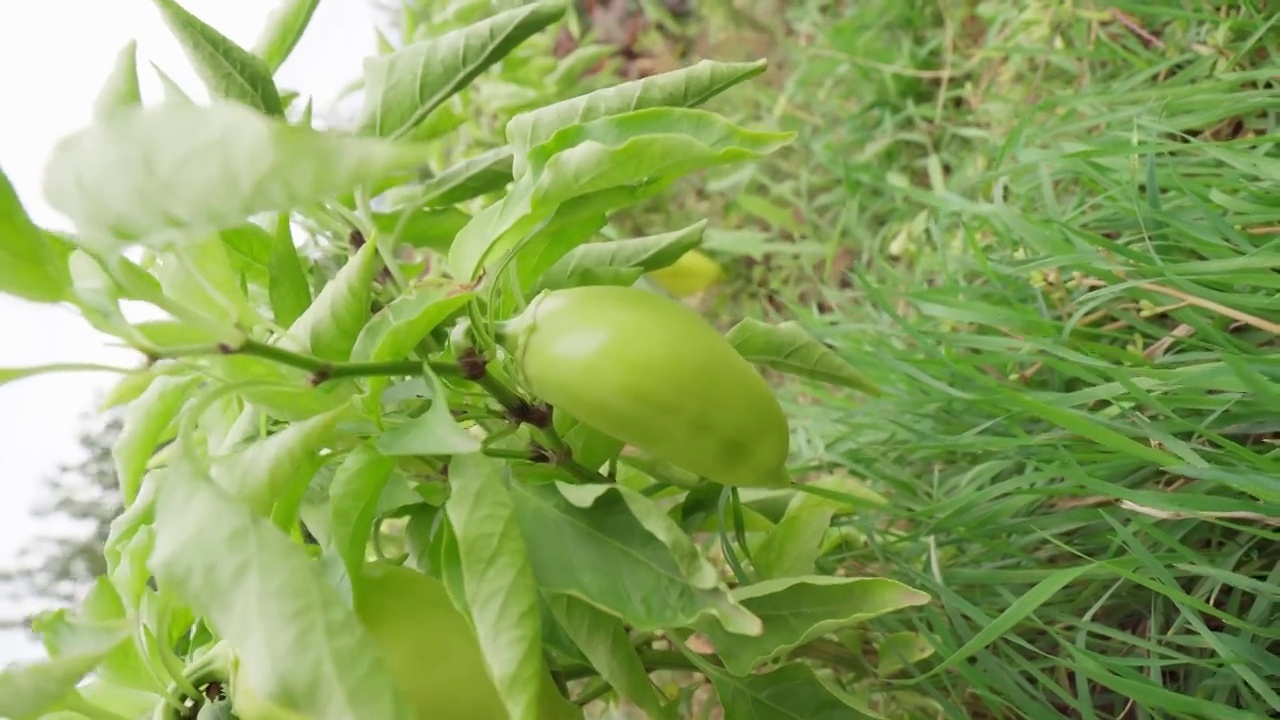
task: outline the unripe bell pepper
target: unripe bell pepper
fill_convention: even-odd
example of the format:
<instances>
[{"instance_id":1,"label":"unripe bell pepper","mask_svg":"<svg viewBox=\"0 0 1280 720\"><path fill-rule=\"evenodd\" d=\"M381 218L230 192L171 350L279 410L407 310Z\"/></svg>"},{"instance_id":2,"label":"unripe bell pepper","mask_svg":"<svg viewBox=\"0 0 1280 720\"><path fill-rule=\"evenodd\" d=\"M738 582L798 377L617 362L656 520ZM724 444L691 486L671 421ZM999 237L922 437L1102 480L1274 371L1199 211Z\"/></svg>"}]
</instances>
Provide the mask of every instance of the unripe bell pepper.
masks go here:
<instances>
[{"instance_id":1,"label":"unripe bell pepper","mask_svg":"<svg viewBox=\"0 0 1280 720\"><path fill-rule=\"evenodd\" d=\"M786 417L766 380L701 316L677 301L641 289L619 286L589 286L541 292L519 316L499 325L499 338L513 355L518 377L531 393L587 425L660 459L727 486L776 487L790 483L784 467L790 446Z\"/></svg>"}]
</instances>

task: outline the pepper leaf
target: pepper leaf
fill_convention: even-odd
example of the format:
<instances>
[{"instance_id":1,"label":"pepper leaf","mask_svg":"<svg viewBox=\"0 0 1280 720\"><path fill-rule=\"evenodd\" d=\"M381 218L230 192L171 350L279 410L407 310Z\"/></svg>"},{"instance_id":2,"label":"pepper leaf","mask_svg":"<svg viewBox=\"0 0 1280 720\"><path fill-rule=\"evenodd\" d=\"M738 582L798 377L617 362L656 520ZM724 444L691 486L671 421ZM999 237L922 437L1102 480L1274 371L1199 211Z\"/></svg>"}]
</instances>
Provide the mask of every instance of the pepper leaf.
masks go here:
<instances>
[{"instance_id":1,"label":"pepper leaf","mask_svg":"<svg viewBox=\"0 0 1280 720\"><path fill-rule=\"evenodd\" d=\"M851 388L877 397L881 393L877 385L793 321L770 325L751 318L746 318L729 330L726 337L742 356L751 362L769 367L779 371Z\"/></svg>"},{"instance_id":2,"label":"pepper leaf","mask_svg":"<svg viewBox=\"0 0 1280 720\"><path fill-rule=\"evenodd\" d=\"M252 222L247 222L222 230L219 234L226 248L228 256L234 268L249 278L250 284L269 287L268 273L271 253L275 240L275 236L262 227Z\"/></svg>"},{"instance_id":3,"label":"pepper leaf","mask_svg":"<svg viewBox=\"0 0 1280 720\"><path fill-rule=\"evenodd\" d=\"M445 287L420 287L397 298L379 311L359 334L351 354L352 361L371 362L406 358L425 336L468 303L475 296L471 291L449 294L450 289Z\"/></svg>"},{"instance_id":4,"label":"pepper leaf","mask_svg":"<svg viewBox=\"0 0 1280 720\"><path fill-rule=\"evenodd\" d=\"M122 624L113 632L106 632L92 644L56 658L25 664L15 664L0 671L0 716L9 720L33 720L58 707L64 699L76 693L76 686L106 657L129 637L128 628Z\"/></svg>"},{"instance_id":5,"label":"pepper leaf","mask_svg":"<svg viewBox=\"0 0 1280 720\"><path fill-rule=\"evenodd\" d=\"M456 456L450 463L451 496L444 507L457 539L456 546L467 613L480 643L491 676L512 718L537 718L546 670L542 654L538 592L527 544L515 519L516 512L509 485L504 478L504 464L479 454Z\"/></svg>"},{"instance_id":6,"label":"pepper leaf","mask_svg":"<svg viewBox=\"0 0 1280 720\"><path fill-rule=\"evenodd\" d=\"M525 155L532 148L544 142L561 129L576 124L586 123L609 115L655 107L695 107L737 84L765 72L767 64L765 60L743 63L724 63L704 60L692 66L598 90L515 116L508 122L505 132L508 142L517 153L513 173L520 178L527 170Z\"/></svg>"},{"instance_id":7,"label":"pepper leaf","mask_svg":"<svg viewBox=\"0 0 1280 720\"><path fill-rule=\"evenodd\" d=\"M263 29L253 47L253 54L260 58L263 65L271 73L277 71L287 58L303 35L313 15L319 4L319 0L283 0L278 7L269 14Z\"/></svg>"},{"instance_id":8,"label":"pepper leaf","mask_svg":"<svg viewBox=\"0 0 1280 720\"><path fill-rule=\"evenodd\" d=\"M907 631L888 634L879 643L877 653L879 659L876 671L878 675L885 676L932 656L935 650L931 642L923 634Z\"/></svg>"},{"instance_id":9,"label":"pepper leaf","mask_svg":"<svg viewBox=\"0 0 1280 720\"><path fill-rule=\"evenodd\" d=\"M651 108L599 118L588 123L566 127L529 152L530 173L520 178L501 201L480 212L458 235L450 250L449 265L457 275L474 279L486 260L497 258L572 200L578 205L564 210L572 219L600 216L660 191L677 178L695 170L762 157L791 141L792 134L753 131L741 128L710 112L680 108ZM535 267L521 269L523 286L529 286L536 277L588 237L578 234L565 241L550 233L522 245L521 262L527 257L536 257Z\"/></svg>"},{"instance_id":10,"label":"pepper leaf","mask_svg":"<svg viewBox=\"0 0 1280 720\"><path fill-rule=\"evenodd\" d=\"M166 436L172 422L199 382L199 375L158 377L138 399L130 403L112 450L115 469L125 506L132 504L137 496L148 462Z\"/></svg>"},{"instance_id":11,"label":"pepper leaf","mask_svg":"<svg viewBox=\"0 0 1280 720\"><path fill-rule=\"evenodd\" d=\"M282 527L291 527L308 484L324 461L319 452L332 436L333 430L346 408L340 408L290 425L283 430L233 453L217 458L212 464L211 475L220 486L260 515L273 515Z\"/></svg>"},{"instance_id":12,"label":"pepper leaf","mask_svg":"<svg viewBox=\"0 0 1280 720\"><path fill-rule=\"evenodd\" d=\"M282 116L283 112L280 96L271 76L271 71L260 58L245 50L186 10L174 0L155 0L165 22L178 40L197 73L212 95L236 101L271 115Z\"/></svg>"},{"instance_id":13,"label":"pepper leaf","mask_svg":"<svg viewBox=\"0 0 1280 720\"><path fill-rule=\"evenodd\" d=\"M0 291L35 302L54 303L69 299L71 292L71 280L68 268L68 256L30 220L14 188L5 174L0 170Z\"/></svg>"},{"instance_id":14,"label":"pepper leaf","mask_svg":"<svg viewBox=\"0 0 1280 720\"><path fill-rule=\"evenodd\" d=\"M77 612L73 613L65 608L40 613L31 620L31 631L37 635L51 656L58 657L76 653L100 645L104 636L117 633L123 629L126 634L136 630L118 594L107 577L99 576L91 584ZM117 685L158 694L164 692L164 687L146 665L134 643L122 643L107 653L95 668L94 675L98 678Z\"/></svg>"},{"instance_id":15,"label":"pepper leaf","mask_svg":"<svg viewBox=\"0 0 1280 720\"><path fill-rule=\"evenodd\" d=\"M420 147L293 126L236 103L218 100L207 106L170 103L123 112L60 141L50 155L43 187L49 203L93 236L82 239L112 251L129 242L164 243L243 224L245 218L261 212L282 211L349 192L353 187L403 173L412 173L426 155Z\"/></svg>"},{"instance_id":16,"label":"pepper leaf","mask_svg":"<svg viewBox=\"0 0 1280 720\"><path fill-rule=\"evenodd\" d=\"M710 638L717 652L725 662L725 670L738 675L746 675L759 664L824 634L905 608L926 604L930 599L929 595L892 580L880 578L857 578L822 576L809 576L767 580L737 588L732 593L734 600L764 622L764 632L753 637L730 633L710 622L701 621L695 626Z\"/></svg>"},{"instance_id":17,"label":"pepper leaf","mask_svg":"<svg viewBox=\"0 0 1280 720\"><path fill-rule=\"evenodd\" d=\"M537 289L556 289L588 284L603 284L598 281L612 271L622 284L621 280L668 266L675 262L687 252L699 246L707 221L703 220L685 228L661 234L609 242L589 243L576 247L560 259L540 278Z\"/></svg>"},{"instance_id":18,"label":"pepper leaf","mask_svg":"<svg viewBox=\"0 0 1280 720\"><path fill-rule=\"evenodd\" d=\"M822 552L824 539L834 516L841 510L851 506L856 509L882 507L889 503L886 499L850 478L836 475L809 482L804 486L808 492L797 493L791 500L782 518L752 553L755 567L764 578L782 578L813 574L815 562Z\"/></svg>"},{"instance_id":19,"label":"pepper leaf","mask_svg":"<svg viewBox=\"0 0 1280 720\"><path fill-rule=\"evenodd\" d=\"M465 87L484 70L500 60L526 39L560 19L564 12L564 4L535 2L500 13L480 22L403 48L389 54L369 58L365 64L365 85L366 102L361 127L363 133L387 137L402 137L409 133L448 98Z\"/></svg>"},{"instance_id":20,"label":"pepper leaf","mask_svg":"<svg viewBox=\"0 0 1280 720\"><path fill-rule=\"evenodd\" d=\"M82 363L55 363L46 365L23 367L0 367L0 385L43 374L80 371L89 372L112 372L126 374L131 370L98 364Z\"/></svg>"},{"instance_id":21,"label":"pepper leaf","mask_svg":"<svg viewBox=\"0 0 1280 720\"><path fill-rule=\"evenodd\" d=\"M448 390L438 376L431 374L434 387L434 399L426 413L388 430L379 437L376 443L377 451L389 456L434 455L448 455L459 456L480 452L481 441L461 427L454 418L446 401Z\"/></svg>"},{"instance_id":22,"label":"pepper leaf","mask_svg":"<svg viewBox=\"0 0 1280 720\"><path fill-rule=\"evenodd\" d=\"M816 675L811 667L797 663L785 665L771 672L735 677L702 660L691 653L685 653L712 682L723 707L725 720L886 720L883 716L875 713L855 698Z\"/></svg>"},{"instance_id":23,"label":"pepper leaf","mask_svg":"<svg viewBox=\"0 0 1280 720\"><path fill-rule=\"evenodd\" d=\"M122 110L136 108L142 105L140 86L137 71L137 41L131 40L117 53L116 62L107 79L99 91L93 106L93 116L95 120L106 120Z\"/></svg>"},{"instance_id":24,"label":"pepper leaf","mask_svg":"<svg viewBox=\"0 0 1280 720\"><path fill-rule=\"evenodd\" d=\"M354 382L329 382L317 388L312 381L313 376L306 371L254 356L234 354L211 356L204 361L215 375L226 382L240 385L239 395L262 411L278 419L289 421L304 420L334 409L348 401L358 388Z\"/></svg>"},{"instance_id":25,"label":"pepper leaf","mask_svg":"<svg viewBox=\"0 0 1280 720\"><path fill-rule=\"evenodd\" d=\"M289 213L283 212L278 214L276 231L272 237L267 262L267 279L269 299L276 322L280 327L290 327L305 312L312 302L309 284L292 237Z\"/></svg>"},{"instance_id":26,"label":"pepper leaf","mask_svg":"<svg viewBox=\"0 0 1280 720\"><path fill-rule=\"evenodd\" d=\"M557 483L541 484L513 483L510 492L515 504L515 514L528 546L528 560L544 592L572 595L622 619L640 631L686 626L705 616L713 618L731 632L749 634L760 632L760 620L732 599L713 568L699 553L691 540L651 501L640 494L617 486L568 486ZM563 562L570 554L576 559L572 566ZM617 567L627 567L629 571L619 576Z\"/></svg>"},{"instance_id":27,"label":"pepper leaf","mask_svg":"<svg viewBox=\"0 0 1280 720\"><path fill-rule=\"evenodd\" d=\"M462 161L446 169L421 185L415 204L427 207L439 207L453 205L502 188L513 179L512 173L513 153L509 146L502 146Z\"/></svg>"},{"instance_id":28,"label":"pepper leaf","mask_svg":"<svg viewBox=\"0 0 1280 720\"><path fill-rule=\"evenodd\" d=\"M384 236L391 236L398 230L397 240L416 248L428 248L442 254L447 253L458 232L471 220L471 216L464 211L451 207L410 210L408 218L401 225L401 211L373 213L373 221L379 232Z\"/></svg>"},{"instance_id":29,"label":"pepper leaf","mask_svg":"<svg viewBox=\"0 0 1280 720\"><path fill-rule=\"evenodd\" d=\"M421 287L397 298L379 311L361 331L352 350L352 360L358 362L372 362L402 359L409 356L417 345L434 329L465 306L475 296L471 291L447 295L445 288ZM368 407L375 409L390 380L386 377L369 378Z\"/></svg>"},{"instance_id":30,"label":"pepper leaf","mask_svg":"<svg viewBox=\"0 0 1280 720\"><path fill-rule=\"evenodd\" d=\"M338 467L329 488L331 521L330 526L331 541L346 565L349 577L358 577L364 558L380 496L395 466L395 461L380 454L367 442L353 449Z\"/></svg>"},{"instance_id":31,"label":"pepper leaf","mask_svg":"<svg viewBox=\"0 0 1280 720\"><path fill-rule=\"evenodd\" d=\"M323 288L315 299L289 328L279 342L280 347L336 361L347 360L359 335L371 317L370 302L372 285L377 265L376 242L368 242L357 251Z\"/></svg>"},{"instance_id":32,"label":"pepper leaf","mask_svg":"<svg viewBox=\"0 0 1280 720\"><path fill-rule=\"evenodd\" d=\"M329 720L358 717L406 720L412 717L370 637L347 602L341 598L319 564L309 558L303 548L214 485L189 472L171 472L159 484L155 517L155 546L148 563L162 591L181 599L236 651L240 671L235 678L242 688L264 702L292 712L293 716Z\"/></svg>"},{"instance_id":33,"label":"pepper leaf","mask_svg":"<svg viewBox=\"0 0 1280 720\"><path fill-rule=\"evenodd\" d=\"M159 266L157 275L164 293L169 298L185 306L191 314L206 319L200 326L211 333L234 333L236 327L255 327L261 320L256 308L245 295L227 252L226 246L218 233L164 249L158 253Z\"/></svg>"},{"instance_id":34,"label":"pepper leaf","mask_svg":"<svg viewBox=\"0 0 1280 720\"><path fill-rule=\"evenodd\" d=\"M675 718L674 713L663 706L662 700L650 679L620 620L588 603L568 595L556 595L549 598L548 603L558 623L589 660L592 667L622 696L642 710L649 718Z\"/></svg>"}]
</instances>

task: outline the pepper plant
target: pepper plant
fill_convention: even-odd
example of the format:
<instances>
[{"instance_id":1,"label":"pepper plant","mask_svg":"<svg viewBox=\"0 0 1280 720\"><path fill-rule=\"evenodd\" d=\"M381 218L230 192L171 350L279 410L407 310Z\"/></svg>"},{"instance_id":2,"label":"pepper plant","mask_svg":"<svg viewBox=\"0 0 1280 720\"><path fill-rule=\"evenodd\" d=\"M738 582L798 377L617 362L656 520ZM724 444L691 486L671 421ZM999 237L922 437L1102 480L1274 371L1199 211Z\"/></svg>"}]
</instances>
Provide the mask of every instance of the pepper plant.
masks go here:
<instances>
[{"instance_id":1,"label":"pepper plant","mask_svg":"<svg viewBox=\"0 0 1280 720\"><path fill-rule=\"evenodd\" d=\"M0 674L0 718L535 719L582 717L597 702L624 702L649 718L687 717L696 688L710 683L727 719L877 717L876 679L849 627L929 600L924 594L886 578L826 576L815 571L832 516L886 501L848 478L791 477L788 421L760 371L769 369L876 392L855 370L797 326L744 320L723 336L688 308L635 282L698 246L707 221L650 237L602 241L610 212L656 197L686 173L762 157L790 140L787 134L746 128L696 106L763 71L766 64L701 62L666 74L607 87L515 114L503 127L504 144L458 159L467 127L437 114L522 42L565 21L562 5L529 3L384 51L364 64L362 116L352 129L315 129L307 105L272 79L315 10L316 0L287 1L252 50L239 47L170 0L155 0L212 96L202 105L175 91L155 105L141 102L134 45L126 46L96 103L93 123L59 143L48 161L44 194L75 225L74 233L51 232L30 222L7 179L0 183L0 290L30 301L74 306L96 328L137 350L145 361L123 373L108 402L125 416L113 454L125 505L104 548L108 569L79 605L41 614L32 624L49 657ZM0 370L0 381L102 367L74 364Z\"/></svg>"}]
</instances>

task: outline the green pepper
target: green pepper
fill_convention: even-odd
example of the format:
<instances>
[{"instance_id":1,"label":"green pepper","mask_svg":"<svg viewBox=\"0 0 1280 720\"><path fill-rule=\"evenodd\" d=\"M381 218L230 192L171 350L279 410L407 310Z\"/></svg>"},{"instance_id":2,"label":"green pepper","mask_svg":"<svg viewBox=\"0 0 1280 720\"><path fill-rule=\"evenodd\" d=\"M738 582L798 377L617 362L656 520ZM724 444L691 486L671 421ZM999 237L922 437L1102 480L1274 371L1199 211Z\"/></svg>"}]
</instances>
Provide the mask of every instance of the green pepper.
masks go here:
<instances>
[{"instance_id":1,"label":"green pepper","mask_svg":"<svg viewBox=\"0 0 1280 720\"><path fill-rule=\"evenodd\" d=\"M636 288L620 286L587 286L540 293L519 316L498 325L498 337L513 356L517 377L531 393L587 425L658 458L725 486L776 487L790 483L784 467L790 446L786 417L768 383L716 330L691 309L674 300Z\"/></svg>"}]
</instances>

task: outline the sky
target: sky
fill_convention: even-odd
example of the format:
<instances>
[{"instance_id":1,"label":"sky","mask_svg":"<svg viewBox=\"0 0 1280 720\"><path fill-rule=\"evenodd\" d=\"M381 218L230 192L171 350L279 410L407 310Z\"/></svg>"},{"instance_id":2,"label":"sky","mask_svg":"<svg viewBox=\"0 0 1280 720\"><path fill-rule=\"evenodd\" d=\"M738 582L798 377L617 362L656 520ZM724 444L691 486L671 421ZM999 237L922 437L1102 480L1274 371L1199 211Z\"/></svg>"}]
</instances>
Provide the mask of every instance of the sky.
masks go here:
<instances>
[{"instance_id":1,"label":"sky","mask_svg":"<svg viewBox=\"0 0 1280 720\"><path fill-rule=\"evenodd\" d=\"M0 102L6 110L0 120L0 166L13 184L28 214L41 226L71 231L71 224L47 205L42 194L43 166L55 142L88 124L95 95L116 61L117 54L131 39L138 42L139 75L145 100L161 98L160 86L151 64L159 66L195 99L207 97L179 45L170 35L152 0L11 0L0 4ZM77 439L100 395L120 377L116 374L74 373L40 376L0 386L0 567L12 566L20 549L41 529L29 511L45 499L42 482L62 465L83 456ZM369 0L322 0L306 35L277 75L279 85L313 97L318 119L346 84L360 75L362 59L375 50L375 9ZM35 304L0 294L0 368L60 362L94 362L127 367L140 363L137 353L111 346L113 339L96 332L70 308ZM277 0L179 0L184 7L242 46L251 46ZM23 632L0 632L0 666L41 657L41 647ZM12 617L32 609L0 598L0 617Z\"/></svg>"}]
</instances>

